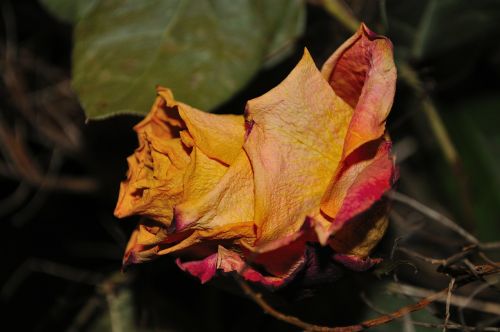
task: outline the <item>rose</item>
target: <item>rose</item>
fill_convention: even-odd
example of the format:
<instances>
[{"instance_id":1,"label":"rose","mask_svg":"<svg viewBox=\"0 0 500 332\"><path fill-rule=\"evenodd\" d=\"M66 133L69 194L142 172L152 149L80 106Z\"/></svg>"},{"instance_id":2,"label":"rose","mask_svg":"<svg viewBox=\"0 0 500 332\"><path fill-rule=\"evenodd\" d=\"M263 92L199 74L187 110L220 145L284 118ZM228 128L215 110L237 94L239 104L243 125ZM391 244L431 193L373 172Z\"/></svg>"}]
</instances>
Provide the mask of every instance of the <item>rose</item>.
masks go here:
<instances>
[{"instance_id":1,"label":"rose","mask_svg":"<svg viewBox=\"0 0 500 332\"><path fill-rule=\"evenodd\" d=\"M271 286L281 286L311 261L311 244L318 243L331 249L333 259L352 269L365 270L377 261L367 257L383 235L387 226L386 203L381 197L391 187L395 179L394 161L390 153L391 143L385 129L385 121L392 105L396 76L391 41L372 32L362 24L357 33L344 43L326 62L320 73L306 49L302 59L285 80L269 92L248 102L244 116L220 115L205 113L175 100L170 90L158 87L158 96L148 116L134 128L139 138L139 148L128 158L129 168L126 181L122 182L115 216L122 217L137 214L144 217L131 237L124 258L124 265L146 261L165 254L176 254L178 265L204 282L212 278L217 271L240 273L245 279Z\"/></svg>"}]
</instances>

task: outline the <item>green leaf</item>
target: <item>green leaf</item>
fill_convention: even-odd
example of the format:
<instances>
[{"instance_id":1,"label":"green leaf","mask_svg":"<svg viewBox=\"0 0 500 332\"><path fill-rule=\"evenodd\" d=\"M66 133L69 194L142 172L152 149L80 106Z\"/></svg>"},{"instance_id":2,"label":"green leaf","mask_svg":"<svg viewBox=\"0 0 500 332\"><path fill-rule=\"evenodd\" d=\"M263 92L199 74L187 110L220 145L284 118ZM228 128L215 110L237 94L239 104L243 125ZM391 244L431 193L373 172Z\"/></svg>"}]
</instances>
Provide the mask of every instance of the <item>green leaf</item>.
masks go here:
<instances>
[{"instance_id":1,"label":"green leaf","mask_svg":"<svg viewBox=\"0 0 500 332\"><path fill-rule=\"evenodd\" d=\"M92 8L96 5L99 0L39 0L42 4L51 14L55 16L59 19L66 22L71 23L76 23L83 17L90 12Z\"/></svg>"},{"instance_id":2,"label":"green leaf","mask_svg":"<svg viewBox=\"0 0 500 332\"><path fill-rule=\"evenodd\" d=\"M305 28L306 18L305 6L288 6L283 14L278 30L275 34L267 55L265 65L266 67L270 67L278 63L289 55L293 51L295 42L302 34Z\"/></svg>"},{"instance_id":3,"label":"green leaf","mask_svg":"<svg viewBox=\"0 0 500 332\"><path fill-rule=\"evenodd\" d=\"M497 0L483 0L479 1L461 0L430 0L421 18L416 37L414 41L413 50L413 56L417 59L424 59L440 55L459 48L465 48L466 52L471 51L466 49L468 47L474 48L479 42L484 41L494 42L495 38L490 34L497 29L498 23L500 19L500 2Z\"/></svg>"},{"instance_id":4,"label":"green leaf","mask_svg":"<svg viewBox=\"0 0 500 332\"><path fill-rule=\"evenodd\" d=\"M147 114L155 96L155 86L160 85L171 88L177 99L205 110L212 110L241 89L264 63L267 56L297 36L297 31L303 28L304 1L298 0L205 0L137 1L101 0L93 11L85 16L76 27L73 66L73 83L88 118L103 118L120 113ZM295 17L294 24L290 24L289 16ZM292 26L296 28L283 30L283 26Z\"/></svg>"}]
</instances>

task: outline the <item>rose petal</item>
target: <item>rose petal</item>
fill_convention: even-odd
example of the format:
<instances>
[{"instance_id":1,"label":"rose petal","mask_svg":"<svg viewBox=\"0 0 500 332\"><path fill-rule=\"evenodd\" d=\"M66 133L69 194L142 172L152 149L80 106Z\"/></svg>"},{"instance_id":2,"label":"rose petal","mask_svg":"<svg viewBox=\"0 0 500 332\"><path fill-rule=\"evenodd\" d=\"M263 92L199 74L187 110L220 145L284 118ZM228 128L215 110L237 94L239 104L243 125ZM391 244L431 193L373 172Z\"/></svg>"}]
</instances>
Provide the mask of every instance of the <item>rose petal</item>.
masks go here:
<instances>
[{"instance_id":1,"label":"rose petal","mask_svg":"<svg viewBox=\"0 0 500 332\"><path fill-rule=\"evenodd\" d=\"M193 230L177 233L162 233L163 237L157 237L153 243L150 241L142 242L141 239L147 239L152 235L148 234L149 229L140 225L146 221L141 221L138 226L134 231L127 246L124 257L124 265L128 265L148 261L163 255L182 252L191 249L190 253L198 256L202 256L206 253L206 248L216 246L218 242L231 241L236 245L241 244L245 239L254 237L254 230L252 222L235 223L225 226L217 227L207 230Z\"/></svg>"},{"instance_id":2,"label":"rose petal","mask_svg":"<svg viewBox=\"0 0 500 332\"><path fill-rule=\"evenodd\" d=\"M331 227L330 232L334 232L341 228L349 219L365 211L381 198L384 193L391 188L395 180L395 169L394 160L390 153L391 143L385 140L381 140L362 147L352 154L343 162L342 166L326 192L322 202L321 209L325 214L334 219Z\"/></svg>"},{"instance_id":3,"label":"rose petal","mask_svg":"<svg viewBox=\"0 0 500 332\"><path fill-rule=\"evenodd\" d=\"M257 228L258 246L297 232L304 222L307 215L318 207L322 196L340 160L342 145L352 110L347 104L337 97L316 67L306 49L302 59L286 79L278 86L262 96L249 101L247 105L247 121L253 124L244 147L249 157L254 172L255 192L255 221Z\"/></svg>"},{"instance_id":4,"label":"rose petal","mask_svg":"<svg viewBox=\"0 0 500 332\"><path fill-rule=\"evenodd\" d=\"M202 284L210 280L216 273L218 269L225 273L236 272L240 274L245 280L253 282L258 282L266 286L279 287L283 285L287 280L284 278L279 278L271 276L265 276L246 264L236 252L227 249L219 245L217 253L212 254L201 260L195 261L183 262L179 259L176 260L177 265L183 270L200 279Z\"/></svg>"},{"instance_id":5,"label":"rose petal","mask_svg":"<svg viewBox=\"0 0 500 332\"><path fill-rule=\"evenodd\" d=\"M278 287L282 286L291 279L292 273L278 277L264 275L247 264L238 253L227 249L219 245L218 255L219 253L218 259L217 268L227 273L234 271L238 273L246 280L260 283L265 286Z\"/></svg>"},{"instance_id":6,"label":"rose petal","mask_svg":"<svg viewBox=\"0 0 500 332\"><path fill-rule=\"evenodd\" d=\"M199 195L187 196L187 199L175 207L175 219L177 229L184 229L189 226L195 229L204 229L206 230L217 227L229 227L230 224L244 222L251 222L254 218L254 195L253 176L252 169L246 154L242 151L226 172L214 186L203 195Z\"/></svg>"},{"instance_id":7,"label":"rose petal","mask_svg":"<svg viewBox=\"0 0 500 332\"><path fill-rule=\"evenodd\" d=\"M128 160L129 168L126 180L122 182L118 201L114 214L119 218L137 214L157 220L168 226L172 220L173 212L173 206L181 199L183 187L182 179L190 159L184 147L179 139L171 139L160 144L152 143L148 135L143 133L143 143Z\"/></svg>"},{"instance_id":8,"label":"rose petal","mask_svg":"<svg viewBox=\"0 0 500 332\"><path fill-rule=\"evenodd\" d=\"M344 225L337 233L330 238L328 243L333 250L337 253L357 256L363 258L368 256L382 238L388 226L388 220L387 213L388 205L386 201L378 203L369 210L364 213L357 216Z\"/></svg>"},{"instance_id":9,"label":"rose petal","mask_svg":"<svg viewBox=\"0 0 500 332\"><path fill-rule=\"evenodd\" d=\"M188 236L178 242L174 242L167 237L163 242L158 245L159 249L155 255L165 255L182 251L201 243L231 241L235 244L238 244L248 238L254 238L254 228L252 222L236 222L227 225L219 226L210 229L202 230L196 230L188 232ZM179 236L178 232L173 235Z\"/></svg>"},{"instance_id":10,"label":"rose petal","mask_svg":"<svg viewBox=\"0 0 500 332\"><path fill-rule=\"evenodd\" d=\"M362 272L367 270L379 263L383 260L377 258L373 259L368 257L360 257L353 255L335 254L332 258L346 267L354 271Z\"/></svg>"},{"instance_id":11,"label":"rose petal","mask_svg":"<svg viewBox=\"0 0 500 332\"><path fill-rule=\"evenodd\" d=\"M202 284L210 280L216 273L218 256L216 253L209 256L202 260L197 261L193 261L182 263L180 259L177 259L176 262L180 269L187 272L196 277L199 278Z\"/></svg>"},{"instance_id":12,"label":"rose petal","mask_svg":"<svg viewBox=\"0 0 500 332\"><path fill-rule=\"evenodd\" d=\"M208 113L198 110L184 103L175 101L169 89L162 88L158 90L159 95L163 97L169 107L176 107L195 144L208 156L221 161L228 165L230 165L240 152L244 139L245 130L244 119L242 116L232 115L220 115Z\"/></svg>"},{"instance_id":13,"label":"rose petal","mask_svg":"<svg viewBox=\"0 0 500 332\"><path fill-rule=\"evenodd\" d=\"M142 219L138 224L136 228L133 232L130 238L125 251L123 262L124 267L131 264L135 264L145 262L153 259L157 257L157 254L160 249L159 244L161 243L165 245L170 242L173 245L180 242L191 235L191 233L174 233L168 234L167 230L163 224L147 219Z\"/></svg>"},{"instance_id":14,"label":"rose petal","mask_svg":"<svg viewBox=\"0 0 500 332\"><path fill-rule=\"evenodd\" d=\"M227 171L228 167L222 163L205 155L198 147L194 147L191 154L191 161L184 176L184 189L182 201L189 207L204 198L217 184ZM182 210L183 203L179 203L176 207L175 230L180 231L185 229L190 225L197 221L200 217L192 217L182 216ZM202 211L201 214L204 214L209 211Z\"/></svg>"},{"instance_id":15,"label":"rose petal","mask_svg":"<svg viewBox=\"0 0 500 332\"><path fill-rule=\"evenodd\" d=\"M344 145L343 157L345 157L361 145L382 136L385 130L385 120L391 108L395 91L396 77L396 69L393 59L391 42L386 38L375 34L362 24L359 30L336 51L325 63L322 68L322 74L328 81L336 94L346 101L351 107L355 108Z\"/></svg>"}]
</instances>

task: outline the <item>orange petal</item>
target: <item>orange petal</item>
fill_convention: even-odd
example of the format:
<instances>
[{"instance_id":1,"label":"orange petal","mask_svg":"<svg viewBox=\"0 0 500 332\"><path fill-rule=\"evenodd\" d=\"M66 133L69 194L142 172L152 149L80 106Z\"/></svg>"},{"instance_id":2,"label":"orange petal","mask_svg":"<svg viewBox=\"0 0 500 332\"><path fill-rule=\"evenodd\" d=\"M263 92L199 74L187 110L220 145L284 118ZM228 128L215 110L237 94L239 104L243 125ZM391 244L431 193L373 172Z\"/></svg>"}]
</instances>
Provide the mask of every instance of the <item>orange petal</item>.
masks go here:
<instances>
[{"instance_id":1,"label":"orange petal","mask_svg":"<svg viewBox=\"0 0 500 332\"><path fill-rule=\"evenodd\" d=\"M282 83L264 95L248 102L246 115L250 130L244 149L248 154L254 172L255 194L255 221L258 233L258 245L284 237L298 231L304 222L307 215L319 207L320 200L341 158L343 142L352 110L342 99L338 98L324 79L306 50L301 61Z\"/></svg>"},{"instance_id":2,"label":"orange petal","mask_svg":"<svg viewBox=\"0 0 500 332\"><path fill-rule=\"evenodd\" d=\"M355 109L344 145L344 157L366 142L376 139L382 136L385 130L385 120L391 108L395 91L396 77L396 69L393 59L391 42L386 38L375 34L362 24L356 34L344 43L325 63L322 68L322 73L335 92L339 96Z\"/></svg>"},{"instance_id":3,"label":"orange petal","mask_svg":"<svg viewBox=\"0 0 500 332\"><path fill-rule=\"evenodd\" d=\"M167 106L177 108L178 112L195 144L209 157L223 162L229 166L240 152L244 139L245 129L243 116L231 115L220 115L208 113L198 110L184 103L175 101L172 94L168 89L163 88L158 90L158 94L165 99Z\"/></svg>"},{"instance_id":4,"label":"orange petal","mask_svg":"<svg viewBox=\"0 0 500 332\"><path fill-rule=\"evenodd\" d=\"M216 243L230 240L236 244L240 243L241 239L250 238L254 237L253 222L242 222L240 223L233 223L229 225L219 226L205 230L195 230L191 232L189 236L177 243L172 242L167 238L165 242L158 245L159 250L154 254L159 255L164 255L179 252L193 247L201 243L206 244L210 242ZM178 235L178 233L174 233L173 236Z\"/></svg>"},{"instance_id":5,"label":"orange petal","mask_svg":"<svg viewBox=\"0 0 500 332\"><path fill-rule=\"evenodd\" d=\"M180 139L172 139L165 141L153 141L145 131L142 135L142 146L137 149L134 154L128 158L129 168L126 180L122 182L118 201L114 215L120 218L136 214L142 215L161 222L168 227L173 217L173 207L182 197L183 184L182 179L190 159Z\"/></svg>"},{"instance_id":6,"label":"orange petal","mask_svg":"<svg viewBox=\"0 0 500 332\"><path fill-rule=\"evenodd\" d=\"M188 179L186 186L188 190L202 188L195 194L187 195L183 201L175 207L175 213L176 229L182 230L188 227L195 229L209 229L221 226L228 226L233 223L250 222L254 220L254 196L253 173L247 155L242 151L233 163L225 172L222 177L220 171L215 175L212 173L201 174ZM207 170L198 166L199 172L207 172Z\"/></svg>"},{"instance_id":7,"label":"orange petal","mask_svg":"<svg viewBox=\"0 0 500 332\"><path fill-rule=\"evenodd\" d=\"M161 222L168 226L173 218L173 207L183 198L183 178L190 160L190 151L194 145L208 156L221 162L228 164L232 163L241 149L243 142L245 130L243 117L230 115L214 115L203 112L175 100L170 90L159 86L157 90L159 95L155 101L150 112L147 117L133 128L138 134L140 146L133 155L128 158L129 169L126 181L122 182L117 206L115 210L115 216L122 218L136 213Z\"/></svg>"}]
</instances>

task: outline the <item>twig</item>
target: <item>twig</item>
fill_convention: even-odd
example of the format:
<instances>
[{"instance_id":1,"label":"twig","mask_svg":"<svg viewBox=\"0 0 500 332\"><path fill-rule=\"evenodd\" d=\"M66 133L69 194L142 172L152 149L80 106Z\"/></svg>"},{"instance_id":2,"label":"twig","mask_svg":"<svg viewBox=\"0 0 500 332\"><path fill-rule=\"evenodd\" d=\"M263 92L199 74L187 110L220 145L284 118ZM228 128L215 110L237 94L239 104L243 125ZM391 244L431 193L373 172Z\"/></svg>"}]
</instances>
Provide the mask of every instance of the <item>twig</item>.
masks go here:
<instances>
[{"instance_id":1,"label":"twig","mask_svg":"<svg viewBox=\"0 0 500 332\"><path fill-rule=\"evenodd\" d=\"M17 188L7 197L0 201L0 217L6 216L13 211L21 206L28 196L30 192L29 187L25 182L21 182Z\"/></svg>"},{"instance_id":2,"label":"twig","mask_svg":"<svg viewBox=\"0 0 500 332\"><path fill-rule=\"evenodd\" d=\"M494 327L481 327L467 326L459 324L450 324L450 323L445 327L449 330L457 330L462 331L466 329L470 331L493 332L500 332L500 328ZM423 322L413 321L413 324L418 326L430 328L434 328L439 329L444 328L444 324L436 324Z\"/></svg>"},{"instance_id":3,"label":"twig","mask_svg":"<svg viewBox=\"0 0 500 332\"><path fill-rule=\"evenodd\" d=\"M97 295L93 295L85 304L76 315L73 321L70 326L65 332L75 332L82 331L84 326L89 322L91 318L99 308L102 304L103 300Z\"/></svg>"},{"instance_id":4,"label":"twig","mask_svg":"<svg viewBox=\"0 0 500 332\"><path fill-rule=\"evenodd\" d=\"M466 325L463 309L467 307L472 300L473 302L474 297L484 290L490 287L492 285L491 284L487 282L485 283L480 285L467 297L463 307L459 307L459 310L458 310L460 318L462 324Z\"/></svg>"},{"instance_id":5,"label":"twig","mask_svg":"<svg viewBox=\"0 0 500 332\"><path fill-rule=\"evenodd\" d=\"M354 16L350 8L341 0L320 0L323 6L327 11L344 25L349 31L354 32L359 28L360 24L359 20Z\"/></svg>"},{"instance_id":6,"label":"twig","mask_svg":"<svg viewBox=\"0 0 500 332\"><path fill-rule=\"evenodd\" d=\"M98 186L97 182L93 179L84 177L80 178L64 176L55 176L48 174L44 174L34 159L28 152L27 146L21 141L16 138L14 134L0 116L0 146L6 159L9 163L9 167L10 173L4 175L16 178L34 186L41 187L46 190L62 190L78 192L91 192L96 190Z\"/></svg>"},{"instance_id":7,"label":"twig","mask_svg":"<svg viewBox=\"0 0 500 332\"><path fill-rule=\"evenodd\" d=\"M254 292L247 283L238 276L237 275L236 280L243 291L249 297L261 307L264 312L272 316L277 319L298 327L303 329L307 331L320 331L324 332L333 331L359 331L362 329L356 329L334 330L331 328L323 326L320 326L304 322L296 317L284 314L278 311L272 307L263 299L261 294Z\"/></svg>"},{"instance_id":8,"label":"twig","mask_svg":"<svg viewBox=\"0 0 500 332\"><path fill-rule=\"evenodd\" d=\"M421 81L420 81L416 72L410 65L405 62L400 62L398 68L399 75L416 93L421 98L422 104L422 109L427 117L442 151L447 160L450 164L455 165L458 161L458 154L449 136L442 120L431 98L427 94Z\"/></svg>"},{"instance_id":9,"label":"twig","mask_svg":"<svg viewBox=\"0 0 500 332\"><path fill-rule=\"evenodd\" d=\"M450 299L450 304L456 306L497 315L500 315L500 304L495 303L469 299L469 298L463 296L455 295ZM389 283L387 286L387 290L392 293L403 294L418 297L427 297L435 293L430 290L409 285L401 284ZM447 299L443 296L437 298L435 298L434 301L446 303ZM444 294L448 294L448 288L447 288ZM454 283L454 287L456 288L456 283Z\"/></svg>"},{"instance_id":10,"label":"twig","mask_svg":"<svg viewBox=\"0 0 500 332\"><path fill-rule=\"evenodd\" d=\"M416 93L422 100L422 108L425 114L428 119L435 136L448 162L454 166L458 163L459 158L456 150L440 116L432 100L427 94L417 74L409 64L405 62L399 62L399 75ZM322 0L323 8L337 19L341 24L352 32L354 32L358 29L360 22L352 13L349 7L344 4L341 0Z\"/></svg>"},{"instance_id":11,"label":"twig","mask_svg":"<svg viewBox=\"0 0 500 332\"><path fill-rule=\"evenodd\" d=\"M404 316L412 312L420 310L426 307L433 302L445 296L448 292L448 288L432 294L413 304L404 307L394 312L354 325L342 327L330 327L311 324L303 321L296 317L284 314L271 307L263 298L261 294L254 292L248 284L238 276L236 279L244 293L248 296L262 308L265 313L269 314L277 319L298 327L307 331L318 332L352 332L359 331L387 323Z\"/></svg>"},{"instance_id":12,"label":"twig","mask_svg":"<svg viewBox=\"0 0 500 332\"><path fill-rule=\"evenodd\" d=\"M14 272L4 284L0 291L0 297L7 299L11 297L31 273L35 272L39 272L75 282L92 285L97 285L102 280L102 276L99 274L94 272L81 269L42 259L32 258L27 260L16 270Z\"/></svg>"},{"instance_id":13,"label":"twig","mask_svg":"<svg viewBox=\"0 0 500 332\"><path fill-rule=\"evenodd\" d=\"M479 252L478 255L486 262L500 269L500 264L495 262L492 260L486 255L482 252Z\"/></svg>"},{"instance_id":14,"label":"twig","mask_svg":"<svg viewBox=\"0 0 500 332\"><path fill-rule=\"evenodd\" d=\"M461 330L466 329L470 331L498 332L500 332L500 328L494 327L482 327L466 326L462 324L448 323L447 328L449 330ZM364 303L375 312L382 315L386 315L388 313L376 307L366 295L363 292L360 296ZM423 322L412 320L412 324L423 327L440 329L444 328L444 324L439 324Z\"/></svg>"},{"instance_id":15,"label":"twig","mask_svg":"<svg viewBox=\"0 0 500 332\"><path fill-rule=\"evenodd\" d=\"M407 248L403 247L399 247L398 250L408 255L422 260L428 263L435 265L443 265L447 262L445 259L437 259L425 256L417 252L415 252Z\"/></svg>"},{"instance_id":16,"label":"twig","mask_svg":"<svg viewBox=\"0 0 500 332\"><path fill-rule=\"evenodd\" d=\"M450 308L452 297L452 293L454 286L455 282L455 278L451 278L451 280L448 287L448 292L446 302L446 307L445 318L444 323L443 332L446 332L447 331L447 327L450 317Z\"/></svg>"},{"instance_id":17,"label":"twig","mask_svg":"<svg viewBox=\"0 0 500 332\"><path fill-rule=\"evenodd\" d=\"M481 244L481 249L486 250L499 250L500 248L500 242L486 242Z\"/></svg>"},{"instance_id":18,"label":"twig","mask_svg":"<svg viewBox=\"0 0 500 332\"><path fill-rule=\"evenodd\" d=\"M387 192L387 196L394 200L404 204L418 211L424 215L440 223L444 226L452 230L461 236L469 242L473 244L479 245L480 241L475 237L453 221L447 217L440 213L430 208L416 200L412 198L396 191L392 191L388 193Z\"/></svg>"}]
</instances>

